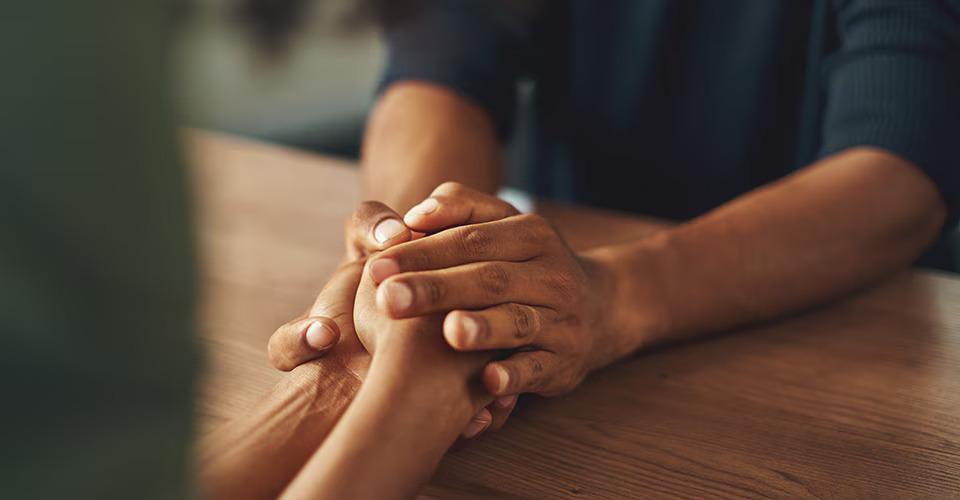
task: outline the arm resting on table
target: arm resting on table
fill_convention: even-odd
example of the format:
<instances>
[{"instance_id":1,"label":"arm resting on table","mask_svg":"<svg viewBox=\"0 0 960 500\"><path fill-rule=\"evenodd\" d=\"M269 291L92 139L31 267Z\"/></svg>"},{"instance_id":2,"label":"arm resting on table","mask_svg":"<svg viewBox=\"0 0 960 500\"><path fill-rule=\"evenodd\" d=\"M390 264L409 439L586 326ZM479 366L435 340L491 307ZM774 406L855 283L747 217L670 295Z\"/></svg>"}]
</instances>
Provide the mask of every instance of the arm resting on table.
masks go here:
<instances>
[{"instance_id":1,"label":"arm resting on table","mask_svg":"<svg viewBox=\"0 0 960 500\"><path fill-rule=\"evenodd\" d=\"M817 305L869 284L914 261L938 235L947 212L936 187L917 167L890 153L874 148L853 148L824 159L777 182L747 194L699 218L640 242L598 249L591 253L606 264L615 278L613 311L622 336L631 337L627 350L777 317Z\"/></svg>"},{"instance_id":2,"label":"arm resting on table","mask_svg":"<svg viewBox=\"0 0 960 500\"><path fill-rule=\"evenodd\" d=\"M227 424L202 441L200 445L200 471L199 485L205 498L224 499L247 499L276 498L326 437L360 388L359 380L338 364L338 360L330 357L303 364L293 370L254 408L242 417Z\"/></svg>"},{"instance_id":3,"label":"arm resting on table","mask_svg":"<svg viewBox=\"0 0 960 500\"><path fill-rule=\"evenodd\" d=\"M284 498L412 498L434 471L442 457L477 411L492 401L473 380L488 356L448 352L449 364L424 354L420 348L376 356L363 386L356 399L324 444L313 456L285 493ZM421 335L436 342L438 350L448 350L436 330Z\"/></svg>"},{"instance_id":4,"label":"arm resting on table","mask_svg":"<svg viewBox=\"0 0 960 500\"><path fill-rule=\"evenodd\" d=\"M387 88L377 103L367 126L362 155L362 170L365 187L365 197L379 201L402 213L428 196L435 187L446 181L456 181L491 194L500 187L502 160L492 120L482 108L451 90L431 83L406 81L396 83Z\"/></svg>"}]
</instances>

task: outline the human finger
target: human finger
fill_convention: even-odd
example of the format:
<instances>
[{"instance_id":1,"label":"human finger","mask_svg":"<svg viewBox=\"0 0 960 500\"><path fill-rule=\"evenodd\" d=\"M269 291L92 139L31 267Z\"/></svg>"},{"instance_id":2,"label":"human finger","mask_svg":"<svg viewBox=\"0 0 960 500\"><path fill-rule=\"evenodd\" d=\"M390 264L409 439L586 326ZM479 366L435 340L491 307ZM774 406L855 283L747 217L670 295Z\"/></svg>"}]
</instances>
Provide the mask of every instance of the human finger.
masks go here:
<instances>
[{"instance_id":1,"label":"human finger","mask_svg":"<svg viewBox=\"0 0 960 500\"><path fill-rule=\"evenodd\" d=\"M278 369L288 371L307 361L321 357L331 348L335 346L340 336L340 332L336 322L329 318L323 317L309 317L289 322L277 329L268 342L268 354L272 364Z\"/></svg>"},{"instance_id":2,"label":"human finger","mask_svg":"<svg viewBox=\"0 0 960 500\"><path fill-rule=\"evenodd\" d=\"M376 305L393 318L404 318L461 309L474 309L487 308L498 304L513 302L528 304L541 304L553 300L551 295L556 293L543 289L545 285L539 277L542 273L539 266L528 263L498 262L481 262L439 270L400 274L387 279L376 290Z\"/></svg>"},{"instance_id":3,"label":"human finger","mask_svg":"<svg viewBox=\"0 0 960 500\"><path fill-rule=\"evenodd\" d=\"M489 363L485 367L481 376L484 385L491 394L498 397L530 392L548 395L561 393L571 389L574 384L562 370L555 355L548 351L540 350L515 353L506 359Z\"/></svg>"},{"instance_id":4,"label":"human finger","mask_svg":"<svg viewBox=\"0 0 960 500\"><path fill-rule=\"evenodd\" d=\"M467 439L472 439L481 433L489 427L493 419L491 413L487 408L483 408L476 414L464 430L462 436Z\"/></svg>"},{"instance_id":5,"label":"human finger","mask_svg":"<svg viewBox=\"0 0 960 500\"><path fill-rule=\"evenodd\" d=\"M443 325L443 334L449 345L458 351L468 351L515 348L533 343L549 318L553 316L553 311L547 308L516 303L506 303L480 310L453 310L446 315Z\"/></svg>"},{"instance_id":6,"label":"human finger","mask_svg":"<svg viewBox=\"0 0 960 500\"><path fill-rule=\"evenodd\" d=\"M370 267L371 276L376 284L393 275L405 272L442 269L465 264L487 261L524 261L535 257L546 251L546 245L550 240L549 226L540 216L526 214L495 221L458 227L389 248L371 258Z\"/></svg>"},{"instance_id":7,"label":"human finger","mask_svg":"<svg viewBox=\"0 0 960 500\"><path fill-rule=\"evenodd\" d=\"M389 207L382 203L374 201L366 201L361 203L347 221L346 226L347 250L349 258L358 258L403 242L411 240L412 233L403 222L399 214Z\"/></svg>"},{"instance_id":8,"label":"human finger","mask_svg":"<svg viewBox=\"0 0 960 500\"><path fill-rule=\"evenodd\" d=\"M505 201L493 195L476 190L457 182L447 182L437 187L430 196L404 214L404 221L410 228L422 232L431 233L456 226L494 221L519 214L517 209Z\"/></svg>"}]
</instances>

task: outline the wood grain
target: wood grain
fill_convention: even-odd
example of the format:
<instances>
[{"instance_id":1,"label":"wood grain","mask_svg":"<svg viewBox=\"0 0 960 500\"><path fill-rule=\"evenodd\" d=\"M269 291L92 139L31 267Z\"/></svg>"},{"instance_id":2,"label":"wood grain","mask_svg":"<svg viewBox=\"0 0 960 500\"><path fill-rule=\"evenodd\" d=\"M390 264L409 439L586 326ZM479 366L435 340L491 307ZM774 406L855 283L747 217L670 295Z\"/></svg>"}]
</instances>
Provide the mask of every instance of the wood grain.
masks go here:
<instances>
[{"instance_id":1,"label":"wood grain","mask_svg":"<svg viewBox=\"0 0 960 500\"><path fill-rule=\"evenodd\" d=\"M643 353L592 376L574 393L555 399L525 398L504 430L446 458L424 495L432 497L649 498L653 497L926 498L960 497L960 281L951 275L910 270L845 301L771 324ZM198 405L201 432L242 412L281 378L266 361L265 343L275 327L305 309L342 255L342 222L359 199L357 172L349 163L216 134L191 132L188 139L193 160L203 272L202 338L207 350L206 374ZM540 208L578 248L643 237L665 226L661 221L548 203Z\"/></svg>"}]
</instances>

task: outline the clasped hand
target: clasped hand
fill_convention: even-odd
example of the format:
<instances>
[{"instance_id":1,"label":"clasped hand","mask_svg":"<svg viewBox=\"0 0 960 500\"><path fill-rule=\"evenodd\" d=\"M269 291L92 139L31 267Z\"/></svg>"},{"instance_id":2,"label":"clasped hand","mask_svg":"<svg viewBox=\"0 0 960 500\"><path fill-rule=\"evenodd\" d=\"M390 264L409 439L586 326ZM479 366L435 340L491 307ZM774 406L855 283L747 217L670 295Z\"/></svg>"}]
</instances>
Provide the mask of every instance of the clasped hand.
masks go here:
<instances>
[{"instance_id":1,"label":"clasped hand","mask_svg":"<svg viewBox=\"0 0 960 500\"><path fill-rule=\"evenodd\" d=\"M353 312L361 272L374 288L377 313L398 320L408 318L434 318L435 331L456 351L498 351L498 355L483 368L480 376L486 391L499 398L491 408L494 429L501 426L519 393L529 392L555 396L575 388L588 372L611 361L613 344L607 305L615 287L612 273L595 255L574 253L553 227L539 215L519 214L516 209L502 200L455 183L445 183L403 217L380 203L365 202L347 223L348 257L352 259L328 283L307 315L286 324L275 333L270 343L270 356L277 368L288 369L323 354L340 341L333 353L361 379L369 359L349 337L355 336L354 321L360 326L360 343L375 355L380 335L389 335L389 328L362 327L378 315L365 313L360 306ZM482 411L463 434L470 438L492 419Z\"/></svg>"}]
</instances>

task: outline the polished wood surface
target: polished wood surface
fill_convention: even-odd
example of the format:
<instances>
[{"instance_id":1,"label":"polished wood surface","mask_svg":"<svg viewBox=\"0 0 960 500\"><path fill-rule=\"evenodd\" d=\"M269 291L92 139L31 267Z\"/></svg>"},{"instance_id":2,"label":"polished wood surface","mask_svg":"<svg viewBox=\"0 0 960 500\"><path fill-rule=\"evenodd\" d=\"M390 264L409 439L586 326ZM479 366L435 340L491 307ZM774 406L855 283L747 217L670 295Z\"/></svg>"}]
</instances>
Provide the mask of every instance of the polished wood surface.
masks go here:
<instances>
[{"instance_id":1,"label":"polished wood surface","mask_svg":"<svg viewBox=\"0 0 960 500\"><path fill-rule=\"evenodd\" d=\"M960 281L951 275L910 270L843 302L771 324L640 354L593 375L576 392L555 399L525 398L505 429L447 457L424 494L435 497L645 498L656 497L796 497L887 498L960 496ZM342 222L359 199L358 174L349 163L220 135L194 132L188 134L195 174L202 268L201 328L207 363L199 404L201 433L243 411L282 377L268 365L264 347L273 329L306 308L342 255ZM601 211L549 205L541 209L579 248L642 237L663 227L655 221Z\"/></svg>"}]
</instances>

